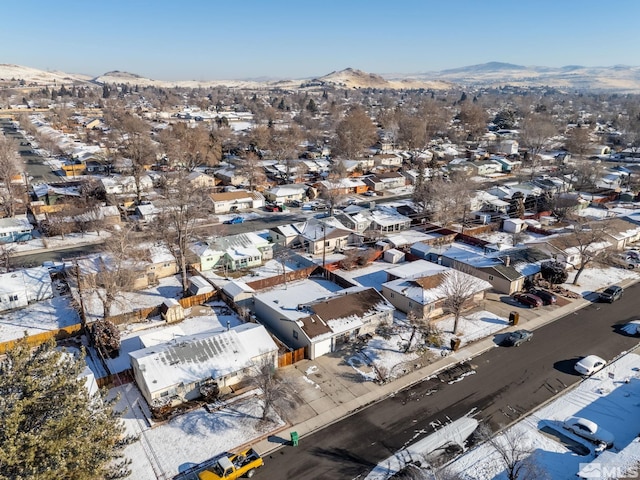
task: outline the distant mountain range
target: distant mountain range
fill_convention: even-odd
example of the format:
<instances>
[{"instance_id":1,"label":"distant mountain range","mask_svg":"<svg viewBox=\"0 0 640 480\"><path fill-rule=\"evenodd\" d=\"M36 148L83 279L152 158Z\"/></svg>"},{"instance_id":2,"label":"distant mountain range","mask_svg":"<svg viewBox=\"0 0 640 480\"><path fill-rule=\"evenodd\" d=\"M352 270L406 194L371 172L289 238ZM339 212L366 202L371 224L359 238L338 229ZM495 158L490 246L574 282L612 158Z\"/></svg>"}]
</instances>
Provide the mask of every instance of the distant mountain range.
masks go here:
<instances>
[{"instance_id":1,"label":"distant mountain range","mask_svg":"<svg viewBox=\"0 0 640 480\"><path fill-rule=\"evenodd\" d=\"M166 81L149 79L128 72L112 71L97 77L54 71L46 71L16 65L0 64L0 84L16 80L24 80L25 84L36 83L41 85L125 83L143 86L155 85L161 87L193 87L224 86L240 88L299 88L303 86L309 88L328 86L347 88L408 89L421 88L439 90L451 88L456 85L464 87L479 87L516 86L525 87L546 86L568 91L592 91L624 93L640 93L640 67L621 65L606 67L588 67L572 65L557 68L536 66L526 66L497 62L480 64L434 72L410 74L374 74L351 68L333 72L321 77L305 79L279 80L257 79L247 80L191 81Z\"/></svg>"}]
</instances>

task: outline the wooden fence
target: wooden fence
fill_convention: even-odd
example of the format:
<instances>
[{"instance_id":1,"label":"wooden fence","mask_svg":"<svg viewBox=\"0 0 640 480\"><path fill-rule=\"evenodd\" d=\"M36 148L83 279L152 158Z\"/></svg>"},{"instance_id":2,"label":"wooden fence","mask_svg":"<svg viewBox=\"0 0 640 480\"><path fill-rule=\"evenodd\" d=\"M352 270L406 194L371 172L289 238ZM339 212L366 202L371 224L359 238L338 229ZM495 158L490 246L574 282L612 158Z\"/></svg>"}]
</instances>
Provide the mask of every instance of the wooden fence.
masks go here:
<instances>
[{"instance_id":1,"label":"wooden fence","mask_svg":"<svg viewBox=\"0 0 640 480\"><path fill-rule=\"evenodd\" d=\"M45 342L51 338L55 338L57 341L78 335L82 330L82 324L75 324L58 329L39 333L27 336L26 341L29 346L35 346ZM0 343L0 354L4 354L8 349L13 348L20 339L14 339L16 340L11 340Z\"/></svg>"},{"instance_id":2,"label":"wooden fence","mask_svg":"<svg viewBox=\"0 0 640 480\"><path fill-rule=\"evenodd\" d=\"M291 365L306 358L306 349L307 348L304 347L279 355L278 360L278 369L286 366Z\"/></svg>"}]
</instances>

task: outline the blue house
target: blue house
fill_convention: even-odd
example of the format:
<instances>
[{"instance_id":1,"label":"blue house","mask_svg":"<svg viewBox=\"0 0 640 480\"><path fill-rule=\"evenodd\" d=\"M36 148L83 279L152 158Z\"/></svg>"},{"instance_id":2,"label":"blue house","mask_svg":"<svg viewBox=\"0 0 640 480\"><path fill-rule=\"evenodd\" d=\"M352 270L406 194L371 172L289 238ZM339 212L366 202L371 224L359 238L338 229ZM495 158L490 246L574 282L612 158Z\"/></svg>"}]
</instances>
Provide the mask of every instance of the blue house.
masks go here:
<instances>
[{"instance_id":1,"label":"blue house","mask_svg":"<svg viewBox=\"0 0 640 480\"><path fill-rule=\"evenodd\" d=\"M32 233L33 227L26 217L15 217L13 218L0 218L0 243L9 243L27 241L33 238Z\"/></svg>"}]
</instances>

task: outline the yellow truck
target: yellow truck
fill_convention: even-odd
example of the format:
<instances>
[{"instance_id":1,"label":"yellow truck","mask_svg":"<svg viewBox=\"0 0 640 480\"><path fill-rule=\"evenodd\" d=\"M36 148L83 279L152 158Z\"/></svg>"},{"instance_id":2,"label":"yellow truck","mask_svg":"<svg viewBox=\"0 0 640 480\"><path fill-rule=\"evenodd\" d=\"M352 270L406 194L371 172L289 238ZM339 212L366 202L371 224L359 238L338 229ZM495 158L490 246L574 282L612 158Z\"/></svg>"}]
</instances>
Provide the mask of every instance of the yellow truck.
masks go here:
<instances>
[{"instance_id":1,"label":"yellow truck","mask_svg":"<svg viewBox=\"0 0 640 480\"><path fill-rule=\"evenodd\" d=\"M264 464L262 457L252 448L251 448L235 454L226 454L215 460L214 464L198 474L199 480L234 480L243 477L251 478L255 474L255 470Z\"/></svg>"}]
</instances>

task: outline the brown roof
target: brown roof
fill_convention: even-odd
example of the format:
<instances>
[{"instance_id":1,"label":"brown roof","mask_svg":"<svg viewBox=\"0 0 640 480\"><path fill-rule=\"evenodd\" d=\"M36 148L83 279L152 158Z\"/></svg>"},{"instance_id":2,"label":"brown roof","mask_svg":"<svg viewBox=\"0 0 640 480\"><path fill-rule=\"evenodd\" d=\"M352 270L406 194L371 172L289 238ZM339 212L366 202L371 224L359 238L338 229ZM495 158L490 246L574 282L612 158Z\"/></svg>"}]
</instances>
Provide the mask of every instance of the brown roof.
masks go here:
<instances>
[{"instance_id":1,"label":"brown roof","mask_svg":"<svg viewBox=\"0 0 640 480\"><path fill-rule=\"evenodd\" d=\"M438 274L418 278L413 280L416 283L425 290L429 290L437 287L444 281L445 277L444 273L436 273Z\"/></svg>"},{"instance_id":2,"label":"brown roof","mask_svg":"<svg viewBox=\"0 0 640 480\"><path fill-rule=\"evenodd\" d=\"M210 198L214 201L222 201L240 199L249 198L253 198L252 192L242 191L228 191L230 192L211 193Z\"/></svg>"},{"instance_id":3,"label":"brown roof","mask_svg":"<svg viewBox=\"0 0 640 480\"><path fill-rule=\"evenodd\" d=\"M375 306L382 302L386 301L373 287L365 290L349 293L312 304L310 308L313 313L308 317L301 319L303 323L303 329L310 339L332 331L325 322L351 316L363 317L373 310Z\"/></svg>"}]
</instances>

